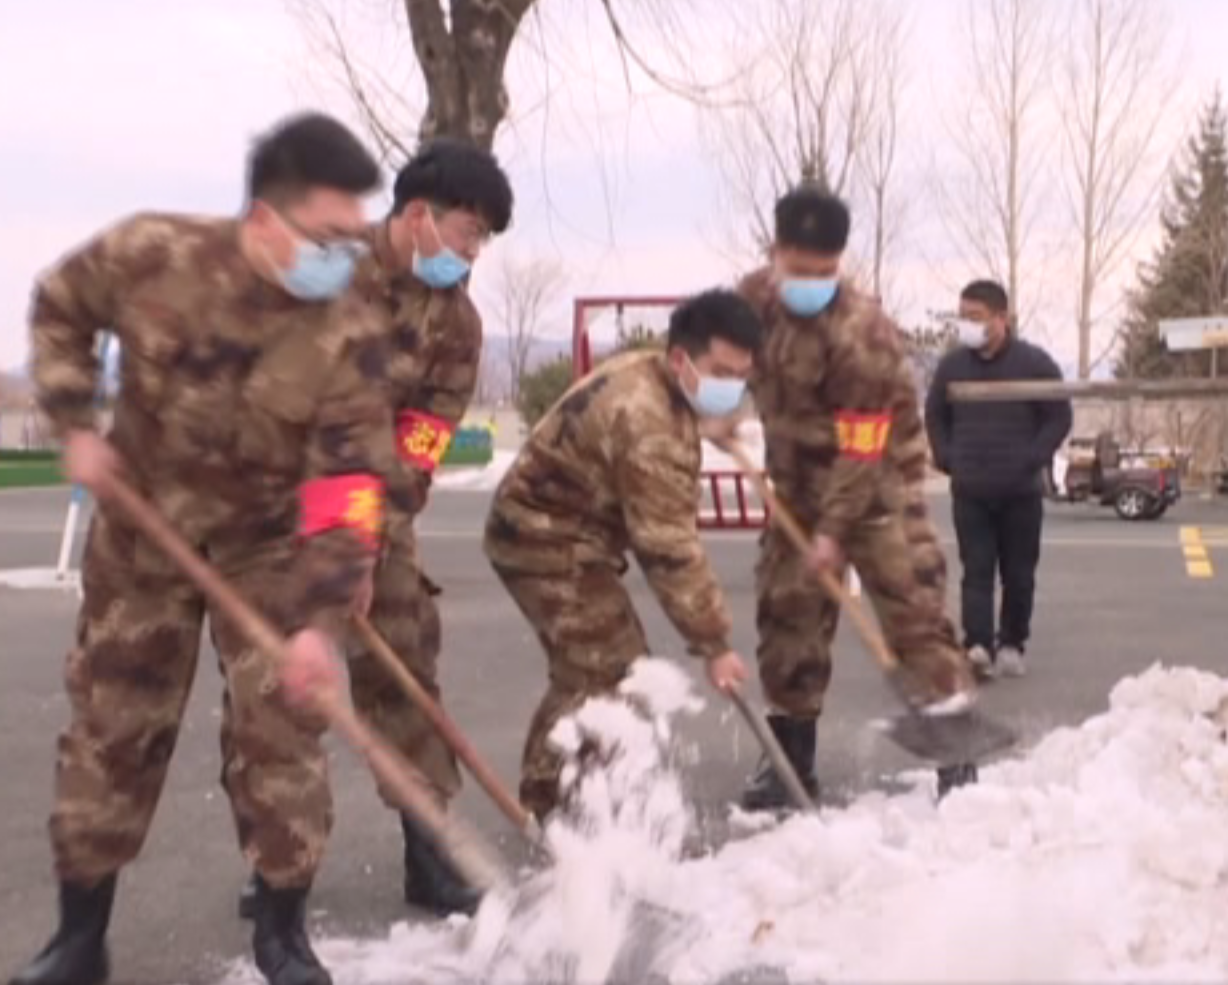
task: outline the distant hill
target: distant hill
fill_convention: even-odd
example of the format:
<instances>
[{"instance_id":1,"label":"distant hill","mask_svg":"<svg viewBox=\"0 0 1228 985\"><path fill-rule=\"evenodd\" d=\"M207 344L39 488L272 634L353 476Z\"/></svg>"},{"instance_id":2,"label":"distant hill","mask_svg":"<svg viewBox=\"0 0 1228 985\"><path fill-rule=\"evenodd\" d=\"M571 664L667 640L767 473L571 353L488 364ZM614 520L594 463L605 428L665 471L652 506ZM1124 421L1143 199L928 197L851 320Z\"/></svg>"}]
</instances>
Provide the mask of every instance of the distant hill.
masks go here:
<instances>
[{"instance_id":1,"label":"distant hill","mask_svg":"<svg viewBox=\"0 0 1228 985\"><path fill-rule=\"evenodd\" d=\"M511 377L507 335L488 334L484 336L482 373L483 379L483 395L487 401L504 399L511 391ZM547 338L535 341L530 357L530 368L563 356L570 359L572 348L570 339Z\"/></svg>"}]
</instances>

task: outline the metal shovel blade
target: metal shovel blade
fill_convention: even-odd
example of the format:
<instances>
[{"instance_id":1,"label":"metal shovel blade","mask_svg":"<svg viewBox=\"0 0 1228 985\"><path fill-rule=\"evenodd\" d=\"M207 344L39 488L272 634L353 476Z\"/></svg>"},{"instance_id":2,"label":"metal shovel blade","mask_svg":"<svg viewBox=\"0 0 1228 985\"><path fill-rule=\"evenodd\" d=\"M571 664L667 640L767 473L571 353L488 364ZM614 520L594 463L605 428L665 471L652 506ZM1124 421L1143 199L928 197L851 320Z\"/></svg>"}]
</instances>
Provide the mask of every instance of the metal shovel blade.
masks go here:
<instances>
[{"instance_id":1,"label":"metal shovel blade","mask_svg":"<svg viewBox=\"0 0 1228 985\"><path fill-rule=\"evenodd\" d=\"M1017 744L1018 735L1006 726L974 710L962 713L951 715L928 715L915 711L910 711L889 720L884 727L885 733L898 745L918 758L944 765L976 763Z\"/></svg>"}]
</instances>

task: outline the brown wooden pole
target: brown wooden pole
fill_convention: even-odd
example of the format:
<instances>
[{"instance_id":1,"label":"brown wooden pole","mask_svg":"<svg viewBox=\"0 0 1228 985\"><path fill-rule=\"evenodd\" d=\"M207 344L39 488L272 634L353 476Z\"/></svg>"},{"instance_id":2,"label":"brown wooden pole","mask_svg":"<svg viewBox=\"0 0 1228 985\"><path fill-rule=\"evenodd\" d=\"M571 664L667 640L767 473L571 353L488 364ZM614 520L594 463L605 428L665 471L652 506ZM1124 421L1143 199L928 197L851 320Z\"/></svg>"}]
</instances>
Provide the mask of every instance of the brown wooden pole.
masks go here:
<instances>
[{"instance_id":1,"label":"brown wooden pole","mask_svg":"<svg viewBox=\"0 0 1228 985\"><path fill-rule=\"evenodd\" d=\"M811 549L811 539L796 519L782 504L752 461L744 446L734 438L724 443L726 449L734 459L743 473L750 479L767 507L769 519L780 527L799 551L805 556ZM830 572L816 570L815 575L824 589L851 617L863 640L884 670L893 671L899 667L899 661L864 608L856 602Z\"/></svg>"},{"instance_id":2,"label":"brown wooden pole","mask_svg":"<svg viewBox=\"0 0 1228 985\"><path fill-rule=\"evenodd\" d=\"M955 382L948 384L947 392L949 400L957 402L1051 401L1079 399L1129 400L1134 399L1153 400L1183 398L1216 398L1228 396L1228 378L1197 378L1154 381L1119 380L1105 381L1013 380L990 382Z\"/></svg>"},{"instance_id":3,"label":"brown wooden pole","mask_svg":"<svg viewBox=\"0 0 1228 985\"><path fill-rule=\"evenodd\" d=\"M312 698L320 713L363 756L380 783L395 797L401 807L422 820L468 881L478 889L489 889L504 881L501 869L479 837L456 817L447 817L434 803L424 779L390 747L380 739L335 692L321 690ZM288 645L284 638L221 577L166 521L154 507L119 478L109 480L103 498L115 502L138 528L160 547L200 589L232 620L251 643L281 665L289 659Z\"/></svg>"},{"instance_id":4,"label":"brown wooden pole","mask_svg":"<svg viewBox=\"0 0 1228 985\"><path fill-rule=\"evenodd\" d=\"M424 715L446 743L464 764L502 813L533 842L540 841L540 831L535 819L510 792L459 728L398 658L393 650L365 616L359 615L354 617L354 622L364 643L398 683L404 693Z\"/></svg>"}]
</instances>

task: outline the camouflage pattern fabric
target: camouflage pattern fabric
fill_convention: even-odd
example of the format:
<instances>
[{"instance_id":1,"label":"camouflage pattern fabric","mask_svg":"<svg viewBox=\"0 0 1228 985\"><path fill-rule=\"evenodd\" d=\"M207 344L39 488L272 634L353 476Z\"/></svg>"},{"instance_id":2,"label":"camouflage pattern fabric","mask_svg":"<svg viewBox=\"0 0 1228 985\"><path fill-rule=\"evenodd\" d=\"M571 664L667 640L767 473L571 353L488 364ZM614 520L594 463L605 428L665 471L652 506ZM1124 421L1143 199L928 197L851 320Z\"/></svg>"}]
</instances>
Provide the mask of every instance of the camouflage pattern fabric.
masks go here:
<instances>
[{"instance_id":1,"label":"camouflage pattern fabric","mask_svg":"<svg viewBox=\"0 0 1228 985\"><path fill-rule=\"evenodd\" d=\"M121 386L109 439L121 455L128 481L286 634L311 624L337 633L373 560L368 534L379 533L382 509L379 494L351 503L344 523L304 541L297 537L300 487L311 480L357 476L382 479L392 472L392 429L383 377L383 335L361 306L303 303L258 278L240 251L237 222L143 214L119 224L74 252L39 280L34 300L31 329L38 400L60 433L93 426L92 398L98 369L93 346L97 331L113 329L122 347ZM88 880L115 870L138 851L159 793L195 668L204 603L156 547L103 508L93 517L83 568L84 596L67 673L73 716L61 742L53 833L57 868L64 878ZM210 620L227 682L223 772L245 853L273 886L309 882L328 834L331 807L315 723L300 721L281 707L269 658L249 649L226 619Z\"/></svg>"},{"instance_id":2,"label":"camouflage pattern fabric","mask_svg":"<svg viewBox=\"0 0 1228 985\"><path fill-rule=\"evenodd\" d=\"M390 518L383 554L376 568L373 602L368 618L404 666L436 701L442 699L437 667L441 648L441 621L435 597L439 590L420 569L411 518L395 512ZM349 672L352 698L355 708L424 775L441 805L459 793L462 781L455 756L434 727L405 694L389 670L357 640L350 646ZM389 807L397 807L387 790L380 793Z\"/></svg>"},{"instance_id":3,"label":"camouflage pattern fabric","mask_svg":"<svg viewBox=\"0 0 1228 985\"><path fill-rule=\"evenodd\" d=\"M549 743L549 735L559 719L577 709L589 698L611 693L628 672L633 662L649 652L645 633L622 581L624 569L593 561L564 576L544 576L493 566L501 581L538 636L547 657L549 685L531 720L522 755L522 769L519 793L521 803L541 820L556 807L562 759Z\"/></svg>"},{"instance_id":4,"label":"camouflage pattern fabric","mask_svg":"<svg viewBox=\"0 0 1228 985\"><path fill-rule=\"evenodd\" d=\"M573 386L538 424L495 493L483 546L491 563L539 637L549 661L550 688L534 718L525 747L522 793L532 810L552 803L557 762L544 740L558 717L586 696L606 692L621 679L631 661L647 652L645 636L621 580L633 553L658 600L692 655L706 659L727 652L730 623L722 592L703 551L697 527L701 449L695 416L671 377L661 352L636 352L613 357Z\"/></svg>"},{"instance_id":5,"label":"camouflage pattern fabric","mask_svg":"<svg viewBox=\"0 0 1228 985\"><path fill-rule=\"evenodd\" d=\"M54 811L50 824L57 874L61 879L89 884L119 870L139 853L158 802L196 670L202 625L206 613L226 684L222 718L223 785L229 796L240 844L247 860L274 886L308 885L320 862L333 819L326 759L319 740L320 724L284 705L273 667L222 614L209 610L200 594L175 571L142 569L131 564L141 536L102 506L91 521L82 569L84 596L65 676L73 717L59 740ZM273 546L245 552L241 567L221 569L236 589L279 628L291 621L286 605L294 558L286 551Z\"/></svg>"},{"instance_id":6,"label":"camouflage pattern fabric","mask_svg":"<svg viewBox=\"0 0 1228 985\"><path fill-rule=\"evenodd\" d=\"M844 282L830 308L815 319L795 319L782 307L766 268L744 278L740 289L762 316L767 334L751 385L764 425L768 472L781 498L811 535L826 534L841 544L848 561L856 567L885 634L902 663L915 672L919 693L938 699L971 682L968 669L945 611L946 564L924 499L924 438L916 392L896 328L875 302ZM772 529L764 535L757 576L760 678L770 699L781 711L802 716L819 715L830 676L830 649L839 616L796 554Z\"/></svg>"},{"instance_id":7,"label":"camouflage pattern fabric","mask_svg":"<svg viewBox=\"0 0 1228 985\"><path fill-rule=\"evenodd\" d=\"M31 329L34 377L40 404L58 431L94 425L93 396L98 367L93 344L96 333L111 326L122 345L121 388L109 438L122 457L131 481L190 542L200 546L219 538L236 547L295 537L299 487L310 478L370 473L389 478L395 466L384 375L384 339L379 325L360 304L305 304L258 277L238 250L238 222L143 214L118 225L75 252L40 281L34 300ZM294 609L339 630L357 586L370 567L370 549L350 529L340 527L303 542L293 581Z\"/></svg>"},{"instance_id":8,"label":"camouflage pattern fabric","mask_svg":"<svg viewBox=\"0 0 1228 985\"><path fill-rule=\"evenodd\" d=\"M402 466L389 491L391 506L413 517L425 507L434 468L446 450L446 435L430 434L443 421L443 431L458 429L472 400L478 381L483 341L482 321L464 286L434 290L406 270L396 270L390 257L383 223L369 229L368 240L372 251L358 267L351 293L368 305L381 322L387 341L387 374L393 414L401 421L418 414L424 418L417 428L402 426L397 434ZM415 465L413 459L436 458L432 465ZM406 454L414 444L421 445L416 454ZM435 428L423 427L424 421L434 421Z\"/></svg>"},{"instance_id":9,"label":"camouflage pattern fabric","mask_svg":"<svg viewBox=\"0 0 1228 985\"><path fill-rule=\"evenodd\" d=\"M464 286L443 290L432 289L408 271L394 270L383 223L370 228L368 239L372 249L356 273L353 291L378 314L387 336L389 392L394 418L401 422L396 443L400 465L389 492L391 510L385 547L376 569L370 622L409 671L437 701L441 696L438 673L442 634L436 597L440 591L421 569L412 521L426 505L433 472L445 453L449 436L461 423L476 390L482 350L482 321ZM351 692L355 708L372 722L379 732L423 773L442 802L458 793L462 780L454 755L426 718L403 693L389 672L357 641L350 649Z\"/></svg>"},{"instance_id":10,"label":"camouflage pattern fabric","mask_svg":"<svg viewBox=\"0 0 1228 985\"><path fill-rule=\"evenodd\" d=\"M901 513L891 513L857 525L844 546L848 561L856 568L888 644L912 673L919 697L926 702L949 695L963 682L963 660L952 625L944 610L945 562L940 551L928 567L924 550L908 541L908 525ZM764 533L760 559L756 570L758 655L761 682L770 703L780 712L797 717L819 716L831 675L831 648L838 622L838 609L805 565L804 558L784 535L772 528Z\"/></svg>"}]
</instances>

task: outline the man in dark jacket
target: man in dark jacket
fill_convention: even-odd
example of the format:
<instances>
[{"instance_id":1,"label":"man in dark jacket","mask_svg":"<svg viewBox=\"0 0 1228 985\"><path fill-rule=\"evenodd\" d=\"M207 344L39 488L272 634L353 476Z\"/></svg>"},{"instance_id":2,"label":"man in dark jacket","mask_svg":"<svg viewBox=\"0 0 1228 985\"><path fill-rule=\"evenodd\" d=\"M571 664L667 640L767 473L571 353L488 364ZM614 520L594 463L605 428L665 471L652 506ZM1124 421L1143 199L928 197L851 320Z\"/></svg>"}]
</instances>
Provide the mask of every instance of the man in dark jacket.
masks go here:
<instances>
[{"instance_id":1,"label":"man in dark jacket","mask_svg":"<svg viewBox=\"0 0 1228 985\"><path fill-rule=\"evenodd\" d=\"M969 661L983 676L1024 674L1023 654L1030 634L1036 568L1039 561L1043 512L1041 475L1073 426L1070 401L1019 401L966 404L950 402L946 389L951 382L1062 379L1060 368L1044 350L1014 336L1009 326L1007 291L997 282L984 280L971 283L960 293L961 345L943 358L938 367L926 402L926 422L936 466L951 477L954 519L962 566L962 621ZM993 624L996 573L1001 572L1002 604L997 635Z\"/></svg>"}]
</instances>

